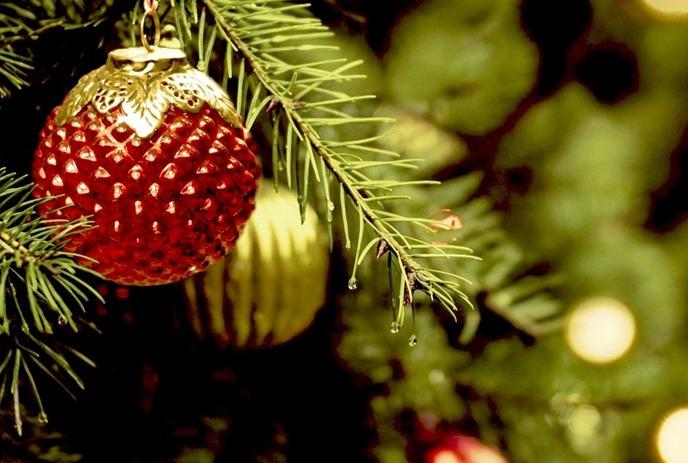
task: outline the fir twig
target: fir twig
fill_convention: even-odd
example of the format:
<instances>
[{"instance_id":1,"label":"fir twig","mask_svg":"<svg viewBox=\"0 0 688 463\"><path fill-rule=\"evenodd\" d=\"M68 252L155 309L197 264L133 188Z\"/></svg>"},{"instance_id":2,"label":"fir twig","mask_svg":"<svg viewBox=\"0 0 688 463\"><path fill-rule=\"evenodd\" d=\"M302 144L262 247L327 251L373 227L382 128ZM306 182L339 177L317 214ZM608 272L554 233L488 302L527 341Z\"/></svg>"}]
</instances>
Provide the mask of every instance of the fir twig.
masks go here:
<instances>
[{"instance_id":1,"label":"fir twig","mask_svg":"<svg viewBox=\"0 0 688 463\"><path fill-rule=\"evenodd\" d=\"M46 34L55 30L63 30L88 27L101 23L110 5L105 1L96 1L92 5L65 0L60 2L42 2L42 5L23 6L16 2L0 2L0 98L8 97L14 91L29 85L29 73L34 69L32 45Z\"/></svg>"},{"instance_id":2,"label":"fir twig","mask_svg":"<svg viewBox=\"0 0 688 463\"><path fill-rule=\"evenodd\" d=\"M0 385L0 405L6 390L4 385L9 384L17 433L22 431L21 401L20 386L28 385L40 412L40 419L47 420L36 377L31 369L35 366L62 387L69 390L61 376L69 377L78 387L83 388L83 383L67 359L67 354L80 358L86 358L69 347L63 354L60 347L48 345L52 338L46 336L54 333L57 325L77 331L80 319L73 314L74 305L83 311L85 302L90 298L103 301L101 295L84 281L78 274L94 272L75 262L75 258L86 259L64 249L71 236L81 232L89 223L85 221L41 220L36 213L37 206L48 199L31 199L32 187L25 180L0 168L0 359Z\"/></svg>"},{"instance_id":3,"label":"fir twig","mask_svg":"<svg viewBox=\"0 0 688 463\"><path fill-rule=\"evenodd\" d=\"M375 146L375 139L354 140L329 139L324 136L325 129L354 124L375 124L388 121L387 118L354 116L340 108L372 95L354 96L328 88L332 84L362 77L348 72L358 64L341 59L316 59L306 62L295 62L289 54L333 48L319 43L320 38L331 36L330 31L308 13L306 5L273 0L202 0L185 2L171 1L180 35L189 46L195 30L216 30L225 47L217 54L226 55L223 82L236 77L237 110L252 124L260 117L273 128L265 131L272 134L274 176L284 171L287 183L296 187L302 211L314 184L319 184L325 204L325 216L331 229L337 204L331 199L330 180L335 180L359 220L347 221L344 199L339 200L347 246L352 232L351 225L358 222L356 256L349 287L357 287L356 268L378 243L384 242L391 259L390 272L394 273L393 293L403 295L395 299L397 323L403 322L404 307L411 305L414 291L421 290L436 300L454 316L458 309L455 300L462 300L466 306L472 305L461 289L465 281L433 272L433 259L450 259L475 258L467 248L447 249L443 244L433 244L434 251L428 251L430 243L401 231L398 225L409 224L421 229L433 226L434 221L423 218L399 216L388 212L386 202L405 198L393 192L403 186L436 183L420 181L410 182L372 179L366 171L381 165L403 168L415 168L413 160L398 162L396 153L382 150ZM198 60L205 67L210 52L202 34L197 33L200 42L195 48L203 53ZM199 23L194 15L200 10L200 17L210 23Z\"/></svg>"}]
</instances>

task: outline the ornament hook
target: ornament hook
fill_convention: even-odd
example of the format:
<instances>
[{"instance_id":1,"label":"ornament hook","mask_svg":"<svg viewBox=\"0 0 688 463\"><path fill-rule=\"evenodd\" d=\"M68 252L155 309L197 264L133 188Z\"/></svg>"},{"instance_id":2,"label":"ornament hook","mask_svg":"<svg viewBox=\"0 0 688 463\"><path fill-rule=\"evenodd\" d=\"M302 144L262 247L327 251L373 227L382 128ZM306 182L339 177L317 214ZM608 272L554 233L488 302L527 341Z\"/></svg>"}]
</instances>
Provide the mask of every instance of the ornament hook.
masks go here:
<instances>
[{"instance_id":1,"label":"ornament hook","mask_svg":"<svg viewBox=\"0 0 688 463\"><path fill-rule=\"evenodd\" d=\"M158 47L161 36L161 26L159 16L157 12L158 4L158 0L144 0L144 14L140 23L140 33L142 45L150 52L154 51ZM151 18L153 22L153 45L149 41L145 30L146 28L146 22L148 18Z\"/></svg>"}]
</instances>

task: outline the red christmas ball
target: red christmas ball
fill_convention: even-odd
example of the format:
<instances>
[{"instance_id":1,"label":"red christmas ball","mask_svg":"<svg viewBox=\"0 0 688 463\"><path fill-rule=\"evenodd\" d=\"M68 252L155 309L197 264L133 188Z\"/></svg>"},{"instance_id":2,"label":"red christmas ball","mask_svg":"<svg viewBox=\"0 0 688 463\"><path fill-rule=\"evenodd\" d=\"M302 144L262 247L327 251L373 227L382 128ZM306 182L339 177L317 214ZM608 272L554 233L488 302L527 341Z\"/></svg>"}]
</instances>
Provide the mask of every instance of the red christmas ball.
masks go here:
<instances>
[{"instance_id":1,"label":"red christmas ball","mask_svg":"<svg viewBox=\"0 0 688 463\"><path fill-rule=\"evenodd\" d=\"M434 449L427 454L426 459L426 463L508 463L504 456L500 452L477 439L472 437L461 435L454 435L449 438L440 446Z\"/></svg>"},{"instance_id":2,"label":"red christmas ball","mask_svg":"<svg viewBox=\"0 0 688 463\"><path fill-rule=\"evenodd\" d=\"M188 277L222 258L234 245L242 228L251 214L260 171L251 142L224 94L214 82L189 66L178 53L153 53L140 49L135 53L113 52L107 65L84 77L61 106L54 110L41 133L33 167L36 197L56 197L42 204L38 210L45 219L63 218L73 220L87 215L95 226L74 236L69 245L70 250L91 258L86 263L108 279L124 285L153 285L174 282Z\"/></svg>"}]
</instances>

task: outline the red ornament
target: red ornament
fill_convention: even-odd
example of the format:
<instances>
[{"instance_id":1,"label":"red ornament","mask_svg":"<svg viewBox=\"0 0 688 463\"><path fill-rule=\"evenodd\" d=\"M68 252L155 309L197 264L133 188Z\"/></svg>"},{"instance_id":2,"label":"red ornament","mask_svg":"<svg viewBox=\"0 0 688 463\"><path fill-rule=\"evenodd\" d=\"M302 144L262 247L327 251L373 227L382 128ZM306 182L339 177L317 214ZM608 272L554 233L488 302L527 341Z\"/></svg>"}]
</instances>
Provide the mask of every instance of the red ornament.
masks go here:
<instances>
[{"instance_id":1,"label":"red ornament","mask_svg":"<svg viewBox=\"0 0 688 463\"><path fill-rule=\"evenodd\" d=\"M36 197L58 196L40 207L40 212L46 219L90 217L95 227L73 237L69 249L96 260L86 263L112 281L127 285L155 285L178 281L202 270L225 255L233 246L252 211L260 171L250 141L226 94L204 74L190 67L180 51L168 49L153 51L139 48L119 50L111 53L108 64L84 77L61 106L54 110L41 133L33 167Z\"/></svg>"},{"instance_id":2,"label":"red ornament","mask_svg":"<svg viewBox=\"0 0 688 463\"><path fill-rule=\"evenodd\" d=\"M456 435L451 437L442 445L429 452L426 458L426 463L508 463L506 459L495 449L486 445L476 438L462 435Z\"/></svg>"}]
</instances>

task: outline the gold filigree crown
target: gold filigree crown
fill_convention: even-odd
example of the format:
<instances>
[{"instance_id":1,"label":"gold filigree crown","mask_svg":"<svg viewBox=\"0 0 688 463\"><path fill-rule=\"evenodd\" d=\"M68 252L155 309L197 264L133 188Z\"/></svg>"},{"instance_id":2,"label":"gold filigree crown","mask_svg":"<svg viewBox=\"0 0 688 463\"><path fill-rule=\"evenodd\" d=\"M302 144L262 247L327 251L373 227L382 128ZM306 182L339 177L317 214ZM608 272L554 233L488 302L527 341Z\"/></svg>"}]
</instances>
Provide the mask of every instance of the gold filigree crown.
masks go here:
<instances>
[{"instance_id":1,"label":"gold filigree crown","mask_svg":"<svg viewBox=\"0 0 688 463\"><path fill-rule=\"evenodd\" d=\"M121 106L125 123L134 130L139 137L148 138L162 125L165 115L171 105L196 114L206 104L213 108L229 123L237 127L243 124L226 92L208 76L190 65L183 51L179 49L157 47L152 50L142 47L117 49L110 53L106 64L82 77L66 97L56 117L56 124L62 125L77 114L85 105L92 104L96 110L103 114Z\"/></svg>"}]
</instances>

